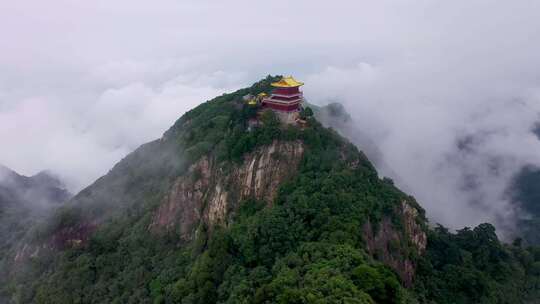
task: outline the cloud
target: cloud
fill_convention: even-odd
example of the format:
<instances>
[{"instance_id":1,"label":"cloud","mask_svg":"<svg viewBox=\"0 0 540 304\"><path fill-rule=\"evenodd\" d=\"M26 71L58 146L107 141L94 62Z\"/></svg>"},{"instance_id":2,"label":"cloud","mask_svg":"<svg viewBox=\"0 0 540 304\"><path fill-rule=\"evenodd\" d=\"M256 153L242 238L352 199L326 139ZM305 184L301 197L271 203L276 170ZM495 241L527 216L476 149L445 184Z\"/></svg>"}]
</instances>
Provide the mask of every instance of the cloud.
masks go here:
<instances>
[{"instance_id":1,"label":"cloud","mask_svg":"<svg viewBox=\"0 0 540 304\"><path fill-rule=\"evenodd\" d=\"M506 74L484 76L496 86L497 93L493 94L491 86L475 86L470 90L462 90L470 82L479 81L458 70L432 79L418 82L425 85L417 86L409 84L410 80L424 77L439 66L433 65L414 70L398 65L373 65L362 63L347 68L328 67L319 73L310 75L306 79L306 94L310 101L321 104L330 101L342 101L351 112L357 128L374 141L383 155L382 158L392 172L379 165L382 174L396 178L400 186L415 195L426 209L432 220L456 228L487 222L496 223L503 236L511 236L515 231L515 219L522 212L510 203L506 192L514 175L523 167L529 164L540 164L540 143L531 130L539 119L540 105L536 87L524 82L521 87L511 83L506 84ZM455 86L456 90L449 91L443 84L463 76Z\"/></svg>"},{"instance_id":2,"label":"cloud","mask_svg":"<svg viewBox=\"0 0 540 304\"><path fill-rule=\"evenodd\" d=\"M377 146L389 168L382 174L399 175L401 183L418 198L433 220L455 228L487 220L495 221L499 227L511 227L514 212L502 195L511 175L524 164L540 164L538 141L528 132L539 117L540 47L540 21L537 17L540 3L533 1L494 3L490 1L455 1L443 3L424 1L275 1L260 3L249 1L162 1L155 3L122 0L85 2L65 0L41 1L22 0L0 4L0 66L0 162L25 174L31 174L48 167L69 180L70 190L79 189L106 171L117 161L140 144L158 137L185 111L214 96L249 84L269 74L293 74L306 82L305 96L317 105L339 100L350 110L356 124Z\"/></svg>"},{"instance_id":3,"label":"cloud","mask_svg":"<svg viewBox=\"0 0 540 304\"><path fill-rule=\"evenodd\" d=\"M142 143L158 138L184 112L228 89L228 83L232 76L221 73L191 75L187 74L177 75L163 81L152 81L151 76L145 79L144 75L152 75L152 71L142 71L140 76L131 76L135 73L133 65L120 64L123 66L100 66L89 72L91 80L79 79L83 86L96 84L96 89L65 90L59 87L57 91L45 92L33 97L30 90L28 97L21 98L6 96L0 116L0 138L4 147L0 153L0 162L25 174L32 174L45 168L49 168L60 174L68 183L69 189L78 190L106 172L115 163ZM110 78L96 76L107 71ZM100 81L110 82L103 86Z\"/></svg>"}]
</instances>

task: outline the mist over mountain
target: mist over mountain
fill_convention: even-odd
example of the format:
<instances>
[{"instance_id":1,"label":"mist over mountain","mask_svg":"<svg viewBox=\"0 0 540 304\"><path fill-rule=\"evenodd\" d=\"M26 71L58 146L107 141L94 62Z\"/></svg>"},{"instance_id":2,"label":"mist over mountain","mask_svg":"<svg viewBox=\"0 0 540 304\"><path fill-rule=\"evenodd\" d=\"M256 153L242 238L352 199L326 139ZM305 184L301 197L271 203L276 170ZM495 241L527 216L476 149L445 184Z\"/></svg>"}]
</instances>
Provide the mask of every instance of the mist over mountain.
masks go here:
<instances>
[{"instance_id":1,"label":"mist over mountain","mask_svg":"<svg viewBox=\"0 0 540 304\"><path fill-rule=\"evenodd\" d=\"M12 201L20 202L20 206L33 207L38 213L40 209L45 209L49 208L53 205L63 203L72 196L66 189L65 185L61 182L59 178L49 171L42 171L34 175L29 177L21 175L10 169L4 166L0 165L0 186L2 190L1 196L6 203L10 197Z\"/></svg>"},{"instance_id":2,"label":"mist over mountain","mask_svg":"<svg viewBox=\"0 0 540 304\"><path fill-rule=\"evenodd\" d=\"M512 185L508 188L509 195L514 202L515 207L522 211L518 219L518 226L520 230L519 236L530 243L539 244L540 242L539 232L540 224L540 169L533 167L525 167L516 175Z\"/></svg>"},{"instance_id":3,"label":"mist over mountain","mask_svg":"<svg viewBox=\"0 0 540 304\"><path fill-rule=\"evenodd\" d=\"M520 169L515 175L511 183L507 188L507 195L513 203L514 207L519 210L517 221L517 225L519 230L518 235L528 242L536 244L540 244L540 217L540 166L533 164L527 164ZM540 141L540 123L535 123L531 131Z\"/></svg>"},{"instance_id":4,"label":"mist over mountain","mask_svg":"<svg viewBox=\"0 0 540 304\"><path fill-rule=\"evenodd\" d=\"M375 139L373 139L356 124L354 120L343 105L339 103L331 103L324 106L316 108L316 118L324 125L334 129L358 147L361 147L362 151L366 154L374 165L381 176L392 177L400 186L404 190L409 191L406 182L402 180L398 173L397 173L385 162L383 153L378 146Z\"/></svg>"},{"instance_id":5,"label":"mist over mountain","mask_svg":"<svg viewBox=\"0 0 540 304\"><path fill-rule=\"evenodd\" d=\"M219 96L200 105L181 116L161 138L142 145L119 162L107 173L52 213L50 218L34 226L30 237L21 240L2 265L0 296L13 303L287 303L485 303L534 303L540 294L540 249L516 241L511 244L501 242L491 224L487 223L453 232L442 226L428 224L426 212L416 200L396 187L392 179L381 177L364 153L334 130L324 127L315 117L332 117L332 126L347 124L349 119L341 106L333 105L313 111L303 108L297 121L285 124L275 112L257 103L251 105L244 97L270 93L272 83L281 78L269 76L249 87ZM356 141L370 143L357 134ZM367 148L376 153L376 146Z\"/></svg>"},{"instance_id":6,"label":"mist over mountain","mask_svg":"<svg viewBox=\"0 0 540 304\"><path fill-rule=\"evenodd\" d=\"M91 183L138 146L159 137L182 114L202 101L247 85L269 73L293 73L306 82L305 95L311 103L323 106L333 102L342 102L353 119L356 130L360 130L376 144L385 162L396 174L386 174L423 201L433 221L455 228L487 221L495 223L510 239L516 225L516 216L505 190L512 182L512 177L525 165L539 165L540 145L530 130L538 120L540 57L538 2L455 1L446 3L379 1L345 1L339 4L321 1L250 3L240 0L230 2L163 1L158 6L148 3L119 0L104 4L68 5L62 0L39 3L29 0L5 4L0 11L1 35L18 44L5 43L0 61L0 138L7 149L0 149L0 162L29 176L45 168L54 168L74 193ZM470 137L475 138L464 151L458 147ZM280 11L279 18L262 18L272 11ZM295 34L283 32L295 23ZM212 22L204 22L202 15Z\"/></svg>"},{"instance_id":7,"label":"mist over mountain","mask_svg":"<svg viewBox=\"0 0 540 304\"><path fill-rule=\"evenodd\" d=\"M5 227L10 226L6 222L16 223L22 227L26 226L25 221L31 222L37 217L42 216L50 210L60 206L72 196L66 189L63 183L50 172L44 171L29 177L21 175L6 167L0 165L0 222ZM11 234L4 229L1 229L3 237Z\"/></svg>"},{"instance_id":8,"label":"mist over mountain","mask_svg":"<svg viewBox=\"0 0 540 304\"><path fill-rule=\"evenodd\" d=\"M10 264L15 251L19 249L18 245L29 236L29 232L36 224L41 222L48 218L54 210L60 206L73 196L65 188L64 184L50 172L44 171L29 177L21 175L10 169L4 166L0 165L0 270L4 269L6 263ZM6 280L6 273L1 271L4 277L0 281L3 285Z\"/></svg>"},{"instance_id":9,"label":"mist over mountain","mask_svg":"<svg viewBox=\"0 0 540 304\"><path fill-rule=\"evenodd\" d=\"M430 302L485 303L534 301L539 269L540 193L540 1L365 1L230 1L163 0L158 3L127 0L104 1L20 0L0 3L0 92L0 145L0 223L4 276L0 275L0 293L16 303L85 302L199 302L282 302L288 297L304 303L328 296L317 285L342 295L353 294L364 302ZM252 86L253 81L269 74L292 74L304 83L303 96L316 115L303 129L276 128L271 117L264 118L273 128L258 122L240 100L247 94L270 93L270 76ZM359 167L335 155L357 158ZM291 191L290 181L305 192Z\"/></svg>"},{"instance_id":10,"label":"mist over mountain","mask_svg":"<svg viewBox=\"0 0 540 304\"><path fill-rule=\"evenodd\" d=\"M533 134L537 136L540 141L540 123L537 122L536 125L535 123L532 129Z\"/></svg>"}]
</instances>

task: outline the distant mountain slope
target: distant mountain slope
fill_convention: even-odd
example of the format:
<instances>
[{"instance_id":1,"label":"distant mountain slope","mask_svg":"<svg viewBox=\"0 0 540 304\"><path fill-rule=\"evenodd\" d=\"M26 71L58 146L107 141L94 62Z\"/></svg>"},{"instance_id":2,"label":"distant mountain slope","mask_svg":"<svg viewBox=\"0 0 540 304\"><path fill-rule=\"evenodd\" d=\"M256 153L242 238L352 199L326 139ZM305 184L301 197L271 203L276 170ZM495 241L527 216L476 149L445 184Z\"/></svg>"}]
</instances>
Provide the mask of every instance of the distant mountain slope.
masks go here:
<instances>
[{"instance_id":1,"label":"distant mountain slope","mask_svg":"<svg viewBox=\"0 0 540 304\"><path fill-rule=\"evenodd\" d=\"M69 199L71 195L65 188L59 179L46 172L41 172L36 175L29 177L20 175L6 167L0 165L0 230L2 233L0 239L0 247L2 252L9 247L12 242L21 238L21 234L24 234L27 228L38 218L44 215L45 211L58 206Z\"/></svg>"},{"instance_id":2,"label":"distant mountain slope","mask_svg":"<svg viewBox=\"0 0 540 304\"><path fill-rule=\"evenodd\" d=\"M63 202L71 197L71 194L65 189L65 185L55 176L51 172L43 171L31 177L23 176L4 166L0 165L0 187L2 187L2 192L0 192L0 196L7 204L7 197L11 198L21 202L21 204L38 208L42 207L46 208L51 204L55 204Z\"/></svg>"},{"instance_id":3,"label":"distant mountain slope","mask_svg":"<svg viewBox=\"0 0 540 304\"><path fill-rule=\"evenodd\" d=\"M45 217L52 208L56 208L69 199L71 195L65 188L61 181L50 173L44 171L30 177L23 176L8 168L0 165L0 274L4 274L2 270L7 259L13 256L16 249L13 247L20 242L34 225ZM0 279L0 284L4 283L6 278L3 275Z\"/></svg>"},{"instance_id":4,"label":"distant mountain slope","mask_svg":"<svg viewBox=\"0 0 540 304\"><path fill-rule=\"evenodd\" d=\"M452 233L442 227L430 230L423 210L413 198L396 188L390 179L380 179L372 164L358 148L311 116L300 126L282 126L272 112L258 113L257 108L246 104L241 96L268 92L275 78L270 76L251 87L217 97L186 113L160 139L144 145L119 162L111 171L75 196L45 224L35 228L35 234L18 253L17 269L2 292L15 303L353 303L519 303L537 298L540 284L540 253L539 249L501 244L492 225L486 224ZM255 118L261 123L258 127L251 127Z\"/></svg>"},{"instance_id":5,"label":"distant mountain slope","mask_svg":"<svg viewBox=\"0 0 540 304\"><path fill-rule=\"evenodd\" d=\"M525 241L529 243L539 245L540 243L540 169L530 166L523 168L515 177L509 191L512 199L517 208L521 208L524 214L518 221L517 225L518 225L519 232Z\"/></svg>"},{"instance_id":6,"label":"distant mountain slope","mask_svg":"<svg viewBox=\"0 0 540 304\"><path fill-rule=\"evenodd\" d=\"M514 177L507 190L509 198L514 204L515 207L520 209L523 212L517 222L518 234L526 243L531 244L540 245L540 167L529 165L523 167ZM540 123L536 123L531 131L540 141Z\"/></svg>"}]
</instances>

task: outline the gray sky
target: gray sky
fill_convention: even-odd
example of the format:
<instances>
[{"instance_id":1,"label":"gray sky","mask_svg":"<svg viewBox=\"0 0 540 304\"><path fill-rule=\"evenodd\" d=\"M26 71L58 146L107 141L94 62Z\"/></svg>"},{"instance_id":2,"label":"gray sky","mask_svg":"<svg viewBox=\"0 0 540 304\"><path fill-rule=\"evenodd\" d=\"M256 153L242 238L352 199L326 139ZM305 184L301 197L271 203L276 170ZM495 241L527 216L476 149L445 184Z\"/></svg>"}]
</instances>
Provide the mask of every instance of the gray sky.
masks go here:
<instances>
[{"instance_id":1,"label":"gray sky","mask_svg":"<svg viewBox=\"0 0 540 304\"><path fill-rule=\"evenodd\" d=\"M524 164L540 164L540 143L530 132L531 126L540 118L540 2L536 1L264 1L76 1L0 0L0 162L28 176L43 169L51 169L66 178L72 190L78 190L106 172L115 163L139 145L160 136L179 116L202 101L249 84L269 74L292 74L306 82L305 95L312 103L342 102L348 108L360 129L374 140L382 152L384 160L400 178L400 183L419 199L433 221L456 227L487 221L496 222L499 227L511 227L517 211L509 207L504 192L512 175Z\"/></svg>"}]
</instances>

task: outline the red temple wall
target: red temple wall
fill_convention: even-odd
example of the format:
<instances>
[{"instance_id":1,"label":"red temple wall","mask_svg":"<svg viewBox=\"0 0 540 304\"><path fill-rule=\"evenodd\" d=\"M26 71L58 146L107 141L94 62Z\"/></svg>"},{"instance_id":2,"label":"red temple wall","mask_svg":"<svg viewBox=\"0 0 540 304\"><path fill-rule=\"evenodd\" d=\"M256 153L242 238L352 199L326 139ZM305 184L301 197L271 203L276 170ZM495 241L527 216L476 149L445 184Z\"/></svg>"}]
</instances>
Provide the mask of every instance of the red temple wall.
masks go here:
<instances>
[{"instance_id":1,"label":"red temple wall","mask_svg":"<svg viewBox=\"0 0 540 304\"><path fill-rule=\"evenodd\" d=\"M278 88L274 88L272 92L274 94L281 94L286 95L295 94L299 93L299 87L289 87L285 88L277 87Z\"/></svg>"},{"instance_id":2,"label":"red temple wall","mask_svg":"<svg viewBox=\"0 0 540 304\"><path fill-rule=\"evenodd\" d=\"M270 103L264 103L263 107L281 111L285 111L290 112L295 111L299 109L299 104L285 105L281 105Z\"/></svg>"},{"instance_id":3,"label":"red temple wall","mask_svg":"<svg viewBox=\"0 0 540 304\"><path fill-rule=\"evenodd\" d=\"M278 100L286 102L298 100L300 100L301 99L297 96L285 97L272 95L271 98L271 99Z\"/></svg>"}]
</instances>

